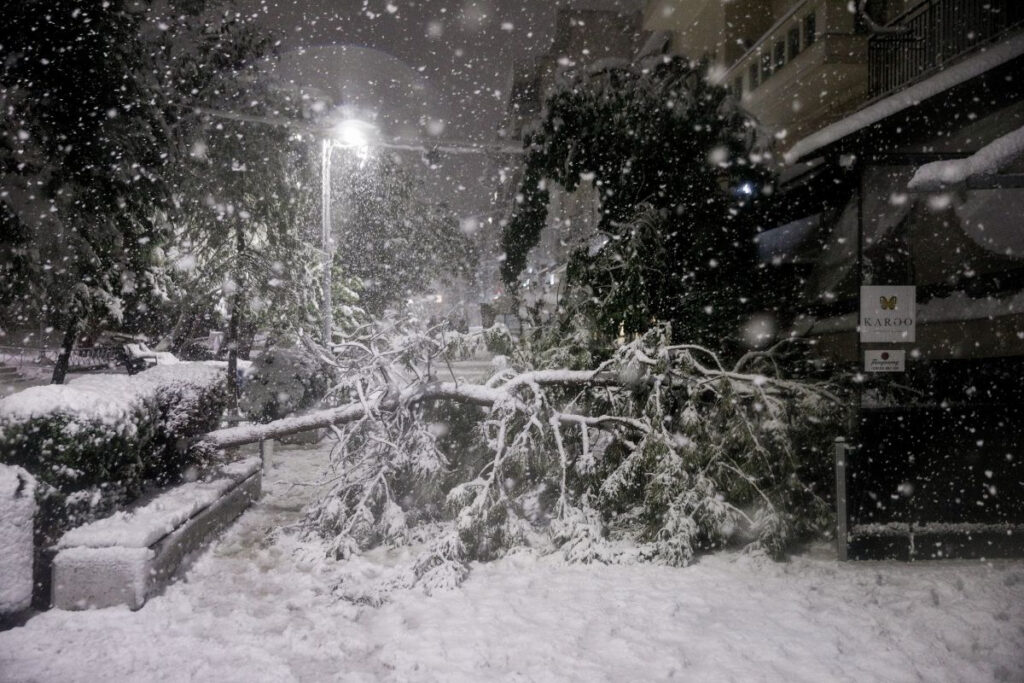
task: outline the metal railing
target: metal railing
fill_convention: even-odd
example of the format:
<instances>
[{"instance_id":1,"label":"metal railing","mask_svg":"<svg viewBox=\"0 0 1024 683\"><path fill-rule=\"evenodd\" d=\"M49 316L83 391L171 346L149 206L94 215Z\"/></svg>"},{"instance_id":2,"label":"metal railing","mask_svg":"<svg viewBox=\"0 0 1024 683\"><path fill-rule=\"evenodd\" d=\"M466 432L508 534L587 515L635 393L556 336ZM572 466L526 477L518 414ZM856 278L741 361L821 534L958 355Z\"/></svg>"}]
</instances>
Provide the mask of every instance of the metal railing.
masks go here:
<instances>
[{"instance_id":1,"label":"metal railing","mask_svg":"<svg viewBox=\"0 0 1024 683\"><path fill-rule=\"evenodd\" d=\"M0 363L8 366L19 367L33 363L40 357L41 349L33 347L11 346L0 346Z\"/></svg>"},{"instance_id":2,"label":"metal railing","mask_svg":"<svg viewBox=\"0 0 1024 683\"><path fill-rule=\"evenodd\" d=\"M94 369L117 365L123 361L124 351L119 347L91 347L77 348L73 350L69 363L69 368L77 370ZM0 363L15 367L44 364L52 365L59 352L56 348L42 349L38 347L8 346L0 346Z\"/></svg>"},{"instance_id":3,"label":"metal railing","mask_svg":"<svg viewBox=\"0 0 1024 683\"><path fill-rule=\"evenodd\" d=\"M995 41L1010 32L1024 27L1024 0L925 0L891 22L888 26L901 26L907 28L906 32L874 35L869 39L869 93L872 98L885 96L940 69L963 55Z\"/></svg>"}]
</instances>

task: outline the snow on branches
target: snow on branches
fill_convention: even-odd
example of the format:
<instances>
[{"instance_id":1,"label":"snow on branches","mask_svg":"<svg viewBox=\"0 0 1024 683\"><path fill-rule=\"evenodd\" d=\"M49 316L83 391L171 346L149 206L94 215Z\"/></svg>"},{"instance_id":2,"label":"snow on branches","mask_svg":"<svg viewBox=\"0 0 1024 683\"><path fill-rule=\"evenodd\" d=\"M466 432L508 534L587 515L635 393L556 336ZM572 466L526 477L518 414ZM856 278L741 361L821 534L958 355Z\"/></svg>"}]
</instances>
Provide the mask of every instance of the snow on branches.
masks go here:
<instances>
[{"instance_id":1,"label":"snow on branches","mask_svg":"<svg viewBox=\"0 0 1024 683\"><path fill-rule=\"evenodd\" d=\"M304 425L331 424L338 440L332 457L335 478L331 492L308 511L302 528L308 537L322 539L329 555L344 559L377 546L412 544L425 548L413 565L388 580L389 587L419 584L428 590L455 585L465 576L468 562L490 560L520 545L561 554L575 562L647 560L686 566L699 552L735 543L779 555L791 540L828 522L828 506L817 486L827 480L828 460L825 449L842 414L841 403L827 386L750 370L766 359L764 354L748 354L732 368L724 368L713 353L695 345L672 345L669 326L661 326L616 349L606 360L588 371L528 365L526 357L551 358L551 353L516 352L513 363L481 385L461 382L445 359L446 347L436 335L407 335L397 344L394 336L372 335L340 345L333 359L347 378L333 390L342 407L298 418ZM294 427L287 420L249 428L269 437ZM237 430L223 430L207 436L216 445L238 442ZM377 602L383 593L357 593L355 599Z\"/></svg>"}]
</instances>

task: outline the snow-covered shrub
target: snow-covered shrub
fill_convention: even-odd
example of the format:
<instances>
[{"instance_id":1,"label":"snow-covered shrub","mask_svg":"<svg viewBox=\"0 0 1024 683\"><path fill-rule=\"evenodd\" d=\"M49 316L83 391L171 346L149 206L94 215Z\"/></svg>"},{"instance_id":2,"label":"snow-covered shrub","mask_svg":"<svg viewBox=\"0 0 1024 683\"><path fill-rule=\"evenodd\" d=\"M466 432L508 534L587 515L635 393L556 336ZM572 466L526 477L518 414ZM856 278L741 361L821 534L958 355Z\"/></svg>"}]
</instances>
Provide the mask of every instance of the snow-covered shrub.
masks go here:
<instances>
[{"instance_id":1,"label":"snow-covered shrub","mask_svg":"<svg viewBox=\"0 0 1024 683\"><path fill-rule=\"evenodd\" d=\"M774 371L769 354L750 354L726 369L714 354L698 346L673 343L669 327L659 325L587 370L548 364L587 359L586 340L567 333L548 337L563 348L545 348L538 338L531 350L514 349L516 368L500 372L482 386L440 382L418 368L445 351L431 340L406 339L405 353L378 341L351 344L362 356L345 381L359 398L348 422L338 426L339 442L333 455L338 476L334 490L306 514L306 534L324 539L326 552L342 558L380 544L424 543L427 549L395 585L446 585L464 575L467 561L495 559L513 547L525 545L581 562L639 559L686 566L698 553L731 544L779 556L793 540L829 525L828 447L844 421L843 404L829 384L785 377Z\"/></svg>"},{"instance_id":2,"label":"snow-covered shrub","mask_svg":"<svg viewBox=\"0 0 1024 683\"><path fill-rule=\"evenodd\" d=\"M451 361L472 359L485 345L482 333L465 333L450 329L444 329L437 334L445 349L444 357Z\"/></svg>"},{"instance_id":3,"label":"snow-covered shrub","mask_svg":"<svg viewBox=\"0 0 1024 683\"><path fill-rule=\"evenodd\" d=\"M506 356L512 353L516 348L516 341L507 327L502 323L497 323L490 327L480 331L467 333L453 330L446 326L435 329L428 332L444 349L444 357L449 360L467 360L476 357L480 352L484 351L497 356Z\"/></svg>"},{"instance_id":4,"label":"snow-covered shrub","mask_svg":"<svg viewBox=\"0 0 1024 683\"><path fill-rule=\"evenodd\" d=\"M335 382L335 369L312 350L301 347L269 349L256 358L246 375L239 405L244 415L254 422L268 422L317 405L326 395Z\"/></svg>"},{"instance_id":5,"label":"snow-covered shrub","mask_svg":"<svg viewBox=\"0 0 1024 683\"><path fill-rule=\"evenodd\" d=\"M486 348L489 352L496 355L511 356L516 346L515 340L508 328L502 323L495 323L492 327L485 329L482 333Z\"/></svg>"},{"instance_id":6,"label":"snow-covered shrub","mask_svg":"<svg viewBox=\"0 0 1024 683\"><path fill-rule=\"evenodd\" d=\"M222 370L214 366L186 363L170 366L158 366L137 375L94 375L76 379L68 384L33 387L0 400L0 461L25 468L38 479L37 492L47 531L54 533L102 514L137 497L149 483L165 484L204 457L200 451L188 448L187 439L215 427L227 404Z\"/></svg>"}]
</instances>

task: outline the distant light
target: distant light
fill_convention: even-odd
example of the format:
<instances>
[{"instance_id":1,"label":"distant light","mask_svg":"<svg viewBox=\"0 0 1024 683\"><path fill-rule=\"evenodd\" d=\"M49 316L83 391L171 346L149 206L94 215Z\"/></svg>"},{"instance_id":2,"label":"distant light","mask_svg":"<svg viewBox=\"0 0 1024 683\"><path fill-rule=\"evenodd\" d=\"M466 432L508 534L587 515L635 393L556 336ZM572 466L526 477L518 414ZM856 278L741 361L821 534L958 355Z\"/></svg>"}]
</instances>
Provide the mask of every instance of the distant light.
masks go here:
<instances>
[{"instance_id":1,"label":"distant light","mask_svg":"<svg viewBox=\"0 0 1024 683\"><path fill-rule=\"evenodd\" d=\"M754 191L753 185L748 182L740 186L740 192L747 196L751 196Z\"/></svg>"}]
</instances>

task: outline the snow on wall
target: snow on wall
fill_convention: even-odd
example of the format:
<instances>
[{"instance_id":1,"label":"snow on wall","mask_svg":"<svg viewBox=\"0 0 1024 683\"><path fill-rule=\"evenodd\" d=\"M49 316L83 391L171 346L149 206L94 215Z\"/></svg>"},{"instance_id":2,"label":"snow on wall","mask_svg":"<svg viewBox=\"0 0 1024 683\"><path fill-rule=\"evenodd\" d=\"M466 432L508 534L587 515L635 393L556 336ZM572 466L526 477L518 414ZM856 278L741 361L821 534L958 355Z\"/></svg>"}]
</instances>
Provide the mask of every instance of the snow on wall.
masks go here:
<instances>
[{"instance_id":1,"label":"snow on wall","mask_svg":"<svg viewBox=\"0 0 1024 683\"><path fill-rule=\"evenodd\" d=\"M980 75L1024 53L1024 34L1018 34L924 80L867 107L798 141L784 156L786 164L792 164L818 150L862 129L874 124Z\"/></svg>"},{"instance_id":2,"label":"snow on wall","mask_svg":"<svg viewBox=\"0 0 1024 683\"><path fill-rule=\"evenodd\" d=\"M993 141L968 158L937 161L920 166L908 184L908 189L912 191L938 191L949 186L962 184L970 178L975 176L992 175L1024 154L1024 126Z\"/></svg>"},{"instance_id":3,"label":"snow on wall","mask_svg":"<svg viewBox=\"0 0 1024 683\"><path fill-rule=\"evenodd\" d=\"M102 548L119 546L124 547L145 548L151 546L200 511L210 506L239 482L258 471L262 465L259 457L252 457L222 467L207 480L183 484L162 494L148 504L128 512L119 512L109 517L98 520L71 530L62 537L57 546L62 549L77 547Z\"/></svg>"},{"instance_id":4,"label":"snow on wall","mask_svg":"<svg viewBox=\"0 0 1024 683\"><path fill-rule=\"evenodd\" d=\"M33 521L36 510L34 494L35 479L22 468L0 464L0 614L11 614L28 608L31 602L33 583Z\"/></svg>"}]
</instances>

